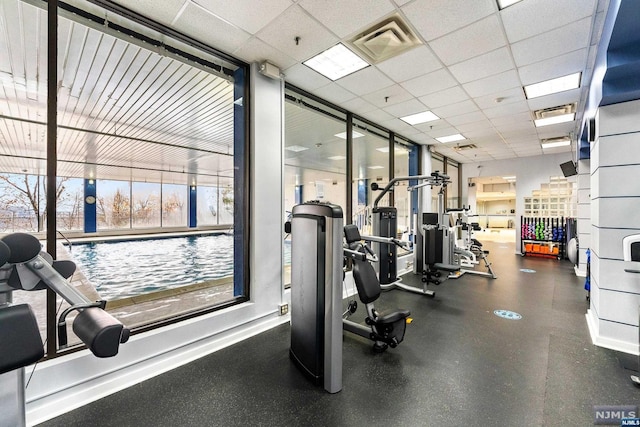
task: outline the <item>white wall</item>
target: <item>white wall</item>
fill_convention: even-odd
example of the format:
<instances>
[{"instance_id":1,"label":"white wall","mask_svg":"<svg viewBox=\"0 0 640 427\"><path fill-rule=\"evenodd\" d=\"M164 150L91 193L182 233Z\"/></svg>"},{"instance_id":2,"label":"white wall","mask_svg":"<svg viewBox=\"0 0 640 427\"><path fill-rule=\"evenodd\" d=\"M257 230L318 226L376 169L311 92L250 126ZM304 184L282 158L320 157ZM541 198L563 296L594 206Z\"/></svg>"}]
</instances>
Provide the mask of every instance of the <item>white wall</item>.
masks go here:
<instances>
[{"instance_id":1,"label":"white wall","mask_svg":"<svg viewBox=\"0 0 640 427\"><path fill-rule=\"evenodd\" d=\"M490 177L495 176L516 176L516 225L516 252L520 252L521 233L520 218L524 213L524 197L531 195L532 191L540 189L541 183L548 183L551 176L563 176L559 165L572 159L572 153L561 153L548 155L483 162L462 164L462 204L470 204L468 180L480 176ZM472 205L472 211L476 213L476 207Z\"/></svg>"},{"instance_id":2,"label":"white wall","mask_svg":"<svg viewBox=\"0 0 640 427\"><path fill-rule=\"evenodd\" d=\"M576 269L576 275L586 278L587 268L587 260L586 251L591 247L591 180L590 159L578 160L577 199L577 231L579 247L578 265Z\"/></svg>"},{"instance_id":3,"label":"white wall","mask_svg":"<svg viewBox=\"0 0 640 427\"><path fill-rule=\"evenodd\" d=\"M289 320L288 316L279 316L278 306L287 295L283 291L282 264L282 214L283 138L282 113L283 91L280 82L260 76L254 63L251 69L252 98L251 107L251 148L254 161L250 166L250 197L251 201L250 252L250 301L227 309L134 336L129 342L121 346L120 353L114 358L96 359L87 350L38 364L27 391L27 423L31 425L41 422L162 373ZM27 375L32 371L28 367Z\"/></svg>"},{"instance_id":4,"label":"white wall","mask_svg":"<svg viewBox=\"0 0 640 427\"><path fill-rule=\"evenodd\" d=\"M640 233L640 217L638 213L640 205L640 147L640 100L600 108L596 119L599 136L591 145L591 296L587 319L594 344L624 352L638 354L638 322L640 299L640 274L625 273L627 265L623 260L622 239L626 236Z\"/></svg>"}]
</instances>

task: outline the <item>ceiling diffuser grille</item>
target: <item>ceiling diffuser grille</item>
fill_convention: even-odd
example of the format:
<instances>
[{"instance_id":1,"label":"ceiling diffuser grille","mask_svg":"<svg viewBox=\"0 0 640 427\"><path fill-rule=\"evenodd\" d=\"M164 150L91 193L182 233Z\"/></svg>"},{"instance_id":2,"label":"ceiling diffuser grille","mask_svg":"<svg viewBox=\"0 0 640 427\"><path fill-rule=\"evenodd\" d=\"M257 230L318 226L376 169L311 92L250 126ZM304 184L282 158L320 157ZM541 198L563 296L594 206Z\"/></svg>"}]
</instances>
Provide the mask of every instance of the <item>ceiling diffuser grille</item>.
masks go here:
<instances>
[{"instance_id":1,"label":"ceiling diffuser grille","mask_svg":"<svg viewBox=\"0 0 640 427\"><path fill-rule=\"evenodd\" d=\"M400 15L397 13L373 25L360 33L350 41L351 46L360 52L372 65L381 62L422 44L418 37L413 33L408 24L404 21Z\"/></svg>"},{"instance_id":2,"label":"ceiling diffuser grille","mask_svg":"<svg viewBox=\"0 0 640 427\"><path fill-rule=\"evenodd\" d=\"M576 103L571 103L573 104L569 104L548 108L542 109L534 111L534 115L536 120L549 118L558 116L562 115L575 113L576 109Z\"/></svg>"}]
</instances>

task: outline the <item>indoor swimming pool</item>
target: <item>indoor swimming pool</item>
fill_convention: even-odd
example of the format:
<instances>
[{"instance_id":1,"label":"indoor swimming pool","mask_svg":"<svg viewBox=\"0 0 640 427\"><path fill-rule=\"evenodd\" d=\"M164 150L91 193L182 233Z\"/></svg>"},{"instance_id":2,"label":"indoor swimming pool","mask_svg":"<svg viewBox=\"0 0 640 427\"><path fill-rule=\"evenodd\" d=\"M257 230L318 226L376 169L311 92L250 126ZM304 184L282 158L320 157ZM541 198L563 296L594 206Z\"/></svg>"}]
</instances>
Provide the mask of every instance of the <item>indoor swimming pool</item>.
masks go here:
<instances>
[{"instance_id":1,"label":"indoor swimming pool","mask_svg":"<svg viewBox=\"0 0 640 427\"><path fill-rule=\"evenodd\" d=\"M87 243L74 243L71 247L71 257L95 288L102 298L108 301L131 297L226 278L233 277L233 235L225 234L203 235L135 240L104 241Z\"/></svg>"}]
</instances>

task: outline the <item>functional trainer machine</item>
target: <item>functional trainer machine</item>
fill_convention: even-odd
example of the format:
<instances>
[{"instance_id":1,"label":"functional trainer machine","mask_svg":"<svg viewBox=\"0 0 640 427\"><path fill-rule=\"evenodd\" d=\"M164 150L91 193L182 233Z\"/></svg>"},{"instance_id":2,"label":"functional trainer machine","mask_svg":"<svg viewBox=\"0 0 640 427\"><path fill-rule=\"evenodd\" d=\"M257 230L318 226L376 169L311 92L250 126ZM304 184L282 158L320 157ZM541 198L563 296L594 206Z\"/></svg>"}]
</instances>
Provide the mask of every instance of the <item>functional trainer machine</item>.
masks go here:
<instances>
[{"instance_id":1,"label":"functional trainer machine","mask_svg":"<svg viewBox=\"0 0 640 427\"><path fill-rule=\"evenodd\" d=\"M75 264L71 261L54 261L50 255L41 251L40 242L34 236L23 233L12 233L0 239L0 342L2 346L0 352L0 410L3 420L2 425L25 426L25 367L38 361L45 355L35 315L28 304L12 305L12 295L15 290L36 291L46 289L51 289L69 303L70 307L63 311L58 322L58 338L61 349L67 346L66 316L73 311L79 312L72 323L73 331L95 356L103 358L115 356L118 352L120 344L127 342L130 330L104 310L105 301L93 302L76 290L67 280L75 271Z\"/></svg>"},{"instance_id":2,"label":"functional trainer machine","mask_svg":"<svg viewBox=\"0 0 640 427\"><path fill-rule=\"evenodd\" d=\"M290 357L295 364L318 385L323 385L324 389L330 393L338 393L342 388L342 318L343 212L339 206L327 203L307 202L293 207L291 221L285 224L285 231L291 234L291 338Z\"/></svg>"},{"instance_id":3,"label":"functional trainer machine","mask_svg":"<svg viewBox=\"0 0 640 427\"><path fill-rule=\"evenodd\" d=\"M449 177L436 171L429 175L411 176L392 178L375 199L373 207L373 237L363 236L364 240L370 240L374 242L374 250L379 256L380 285L383 290L397 288L433 297L435 292L427 288L428 283L441 284L441 272L452 274L459 271L459 266L451 264L453 257L453 241L450 237L449 227L444 225L444 188L449 182ZM402 244L395 237L397 226L396 207L379 207L378 202L401 181L415 181L419 183L407 189L411 191L418 191L418 212L414 221L415 226L413 255L414 259L413 270L415 274L422 274L423 289L401 283L397 276L397 257L396 246ZM438 196L438 213L435 217L434 223L426 218L432 218L433 214L423 213L420 188L427 187L441 187ZM379 187L374 183L371 188L376 191Z\"/></svg>"},{"instance_id":4,"label":"functional trainer machine","mask_svg":"<svg viewBox=\"0 0 640 427\"><path fill-rule=\"evenodd\" d=\"M455 240L454 259L455 263L461 266L460 275L465 274L473 274L488 277L495 279L497 278L488 259L489 251L483 249L482 243L475 238L474 232L482 230L477 222L470 222L469 217L470 206L461 208L462 209L448 209L449 215L456 215L455 224L457 238L459 233L461 238ZM474 268L480 264L480 260L484 261L484 266L487 270L486 272L477 270Z\"/></svg>"},{"instance_id":5,"label":"functional trainer machine","mask_svg":"<svg viewBox=\"0 0 640 427\"><path fill-rule=\"evenodd\" d=\"M623 269L627 273L636 274L640 274L640 234L633 235L627 236L623 239L623 259L627 267ZM630 377L633 383L640 386L640 377L637 375L631 375ZM638 369L640 372L640 354L638 360ZM640 341L640 331L639 333L639 343ZM639 314L640 312L640 306L639 308Z\"/></svg>"},{"instance_id":6,"label":"functional trainer machine","mask_svg":"<svg viewBox=\"0 0 640 427\"><path fill-rule=\"evenodd\" d=\"M389 346L394 348L402 342L405 332L410 312L402 309L389 310L378 313L373 304L379 297L382 290L376 273L370 261L376 262L378 259L373 252L362 238L356 225L349 224L344 227L344 233L347 246L344 250L345 255L353 260L352 274L360 300L366 307L367 315L365 322L367 326L348 320L348 317L356 311L357 307L355 300L350 302L347 309L343 314L343 329L374 341L374 352L384 352Z\"/></svg>"}]
</instances>

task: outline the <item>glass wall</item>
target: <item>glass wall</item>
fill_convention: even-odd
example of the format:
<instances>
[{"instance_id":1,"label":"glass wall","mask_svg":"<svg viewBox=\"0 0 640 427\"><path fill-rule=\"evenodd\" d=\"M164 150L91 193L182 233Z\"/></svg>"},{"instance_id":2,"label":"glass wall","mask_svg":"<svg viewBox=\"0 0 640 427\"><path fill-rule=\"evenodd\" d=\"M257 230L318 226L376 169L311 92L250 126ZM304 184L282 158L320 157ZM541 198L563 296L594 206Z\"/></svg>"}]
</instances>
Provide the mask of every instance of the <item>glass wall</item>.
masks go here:
<instances>
[{"instance_id":1,"label":"glass wall","mask_svg":"<svg viewBox=\"0 0 640 427\"><path fill-rule=\"evenodd\" d=\"M411 224L411 194L407 190L409 186L409 181L400 181L394 191L394 205L397 209L397 221L398 233L402 235L410 232ZM395 142L394 155L394 178L409 176L409 153L412 147L404 143Z\"/></svg>"},{"instance_id":2,"label":"glass wall","mask_svg":"<svg viewBox=\"0 0 640 427\"><path fill-rule=\"evenodd\" d=\"M352 161L353 177L352 190L353 198L352 202L353 210L352 223L357 225L362 234L372 235L372 210L374 203L380 192L374 192L371 188L371 184L375 183L383 187L389 182L389 133L369 126L362 122L354 119L353 134L353 152ZM390 199L388 194L378 201L378 206L389 206Z\"/></svg>"},{"instance_id":3,"label":"glass wall","mask_svg":"<svg viewBox=\"0 0 640 427\"><path fill-rule=\"evenodd\" d=\"M450 178L451 182L447 187L446 192L447 198L446 208L456 209L461 207L459 202L460 198L459 189L460 182L459 175L459 170L458 163L447 159L447 174Z\"/></svg>"},{"instance_id":4,"label":"glass wall","mask_svg":"<svg viewBox=\"0 0 640 427\"><path fill-rule=\"evenodd\" d=\"M431 167L432 172L437 172L444 173L444 158L436 153L432 153L431 158ZM438 212L438 196L443 187L433 187L431 190L431 212Z\"/></svg>"},{"instance_id":5,"label":"glass wall","mask_svg":"<svg viewBox=\"0 0 640 427\"><path fill-rule=\"evenodd\" d=\"M247 219L243 179L247 162L244 103L235 101L249 98L244 83L248 67L215 54L213 49L201 52L186 39L175 39L120 16L116 22L132 30L126 36L103 17L107 12L87 3L77 2L73 5L93 12L58 15L59 58L47 58L46 3L6 0L2 6L3 14L0 35L0 62L10 66L0 82L0 233L25 231L47 240L46 250L56 259L72 259L79 266L70 281L91 300L107 299L107 310L133 330L178 320L246 300L246 257L249 248L235 243L248 241L242 235ZM57 343L55 333L45 334L47 322L55 322L55 315L47 306L63 310L68 306L50 293L18 291L12 296L15 302L30 302L36 314L44 338L50 343ZM48 123L47 62L57 61L57 123ZM163 233L168 226L174 232L195 230L208 236L150 241L151 234ZM191 185L198 187L204 207L190 197ZM55 219L47 216L47 202L55 201ZM56 138L48 140L47 129L55 128ZM137 239L145 238L146 247L130 240L133 235ZM56 152L55 169L46 153ZM110 235L117 236L118 243L102 242ZM89 244L77 242L76 237L96 240ZM168 46L159 53L157 46Z\"/></svg>"}]
</instances>

